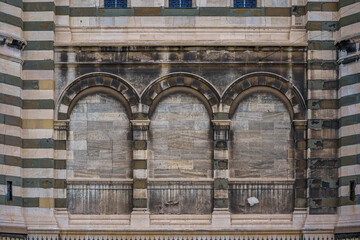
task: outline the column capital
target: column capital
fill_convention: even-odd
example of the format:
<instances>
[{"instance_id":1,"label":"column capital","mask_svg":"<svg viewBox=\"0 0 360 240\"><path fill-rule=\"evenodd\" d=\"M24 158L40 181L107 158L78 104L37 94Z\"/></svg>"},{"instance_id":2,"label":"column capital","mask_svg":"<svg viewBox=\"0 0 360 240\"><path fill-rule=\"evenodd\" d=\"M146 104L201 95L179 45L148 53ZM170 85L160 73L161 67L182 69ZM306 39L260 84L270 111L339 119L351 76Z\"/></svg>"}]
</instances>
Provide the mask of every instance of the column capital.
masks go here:
<instances>
[{"instance_id":1,"label":"column capital","mask_svg":"<svg viewBox=\"0 0 360 240\"><path fill-rule=\"evenodd\" d=\"M295 127L306 127L307 126L307 122L309 121L305 120L293 120L292 122Z\"/></svg>"},{"instance_id":2,"label":"column capital","mask_svg":"<svg viewBox=\"0 0 360 240\"><path fill-rule=\"evenodd\" d=\"M212 123L214 127L225 128L230 128L231 126L231 120L211 120Z\"/></svg>"},{"instance_id":3,"label":"column capital","mask_svg":"<svg viewBox=\"0 0 360 240\"><path fill-rule=\"evenodd\" d=\"M62 131L67 130L69 129L69 120L56 120L58 121L54 121L54 130L58 130L59 131L64 130Z\"/></svg>"},{"instance_id":4,"label":"column capital","mask_svg":"<svg viewBox=\"0 0 360 240\"><path fill-rule=\"evenodd\" d=\"M150 120L130 120L131 124L133 130L138 131L145 131L149 130Z\"/></svg>"},{"instance_id":5,"label":"column capital","mask_svg":"<svg viewBox=\"0 0 360 240\"><path fill-rule=\"evenodd\" d=\"M131 124L136 125L149 125L150 124L150 120L146 119L147 120L130 120Z\"/></svg>"}]
</instances>

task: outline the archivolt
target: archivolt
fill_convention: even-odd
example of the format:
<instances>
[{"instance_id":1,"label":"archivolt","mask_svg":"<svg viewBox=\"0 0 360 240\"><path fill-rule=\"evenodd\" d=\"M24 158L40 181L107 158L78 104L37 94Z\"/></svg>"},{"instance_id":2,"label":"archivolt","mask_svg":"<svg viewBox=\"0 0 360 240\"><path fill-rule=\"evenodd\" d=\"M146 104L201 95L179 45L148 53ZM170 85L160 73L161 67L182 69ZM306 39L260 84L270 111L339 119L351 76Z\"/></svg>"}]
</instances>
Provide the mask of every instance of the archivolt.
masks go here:
<instances>
[{"instance_id":1,"label":"archivolt","mask_svg":"<svg viewBox=\"0 0 360 240\"><path fill-rule=\"evenodd\" d=\"M280 99L286 99L288 103L289 110L292 114L291 118L294 120L301 120L305 119L306 109L306 105L304 100L301 94L298 90L293 83L282 77L278 75L272 73L264 72L258 72L245 75L238 79L226 88L222 97L222 101L224 106L224 110L231 114L231 113L236 107L239 101L238 100L244 92L256 86L258 89L269 88L276 90L277 91L271 91L280 97Z\"/></svg>"},{"instance_id":2,"label":"archivolt","mask_svg":"<svg viewBox=\"0 0 360 240\"><path fill-rule=\"evenodd\" d=\"M131 119L133 109L136 109L139 101L139 97L135 89L128 83L123 79L115 75L107 73L91 73L82 76L78 78L73 82L64 90L59 99L57 108L57 120L67 120L73 106L80 98L84 93L93 93L92 88L96 88L102 92L107 92L113 95L117 98L125 101L129 112L129 116Z\"/></svg>"},{"instance_id":3,"label":"archivolt","mask_svg":"<svg viewBox=\"0 0 360 240\"><path fill-rule=\"evenodd\" d=\"M209 104L213 112L216 111L217 107L220 102L220 96L214 86L206 80L196 75L189 73L172 73L156 80L149 85L143 92L141 96L141 101L143 105L143 113L148 114L151 107L156 97L164 91L174 87L189 88L194 90L204 97Z\"/></svg>"}]
</instances>

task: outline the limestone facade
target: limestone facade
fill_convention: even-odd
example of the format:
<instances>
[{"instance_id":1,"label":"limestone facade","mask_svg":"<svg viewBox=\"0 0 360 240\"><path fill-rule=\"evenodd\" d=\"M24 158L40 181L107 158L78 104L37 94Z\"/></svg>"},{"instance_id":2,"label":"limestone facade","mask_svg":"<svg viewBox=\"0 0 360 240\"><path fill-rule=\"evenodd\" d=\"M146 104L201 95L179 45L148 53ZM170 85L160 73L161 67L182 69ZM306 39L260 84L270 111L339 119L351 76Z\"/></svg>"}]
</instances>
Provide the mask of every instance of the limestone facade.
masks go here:
<instances>
[{"instance_id":1,"label":"limestone facade","mask_svg":"<svg viewBox=\"0 0 360 240\"><path fill-rule=\"evenodd\" d=\"M7 239L158 239L279 239L340 239L359 238L360 226L360 146L360 83L359 79L360 25L360 2L353 0L256 0L256 8L235 8L232 0L192 0L192 8L171 8L168 0L127 0L127 8L105 8L105 0L0 0L0 239Z\"/></svg>"}]
</instances>

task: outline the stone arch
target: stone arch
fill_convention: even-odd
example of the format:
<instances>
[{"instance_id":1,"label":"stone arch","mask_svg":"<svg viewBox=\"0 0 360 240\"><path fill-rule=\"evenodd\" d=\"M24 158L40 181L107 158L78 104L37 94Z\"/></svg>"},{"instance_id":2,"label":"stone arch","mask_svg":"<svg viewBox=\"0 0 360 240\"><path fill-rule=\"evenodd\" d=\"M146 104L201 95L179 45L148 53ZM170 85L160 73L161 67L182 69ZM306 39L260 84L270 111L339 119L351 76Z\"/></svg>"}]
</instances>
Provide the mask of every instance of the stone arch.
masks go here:
<instances>
[{"instance_id":1,"label":"stone arch","mask_svg":"<svg viewBox=\"0 0 360 240\"><path fill-rule=\"evenodd\" d=\"M127 108L128 114L130 119L132 119L132 114L136 111L138 104L139 100L139 96L135 89L125 80L115 75L108 73L91 73L79 77L74 81L64 90L59 99L57 106L57 120L68 120L72 108L75 104L81 97L83 95L98 91L102 92L106 92L112 95L116 98L126 103L125 105Z\"/></svg>"},{"instance_id":2,"label":"stone arch","mask_svg":"<svg viewBox=\"0 0 360 240\"><path fill-rule=\"evenodd\" d=\"M171 73L156 80L151 83L143 92L141 96L141 102L143 105L143 113L148 116L152 106L158 96L166 90L170 89L175 87L188 88L195 91L204 98L210 107L211 113L217 112L217 108L220 102L220 95L216 89L211 83L197 75L189 73Z\"/></svg>"},{"instance_id":3,"label":"stone arch","mask_svg":"<svg viewBox=\"0 0 360 240\"><path fill-rule=\"evenodd\" d=\"M294 207L303 207L302 201L306 196L306 188L304 184L306 177L306 105L304 99L298 89L288 80L276 74L265 72L258 72L245 75L235 81L227 87L222 96L223 111L228 114L229 119L236 117L236 112L241 103L249 98L267 94L278 99L278 104L283 103L283 108L280 112L289 116L289 121L286 121L287 125L283 140L287 141L285 137L288 136L288 150L280 148L286 145L277 144L276 148L282 150L278 152L287 154L280 164L284 164L288 159L288 166L283 168L292 174L282 176L279 179L277 174L266 176L259 176L258 178L263 180L262 184L267 184L270 189L282 189L284 198L270 198L269 203L260 202L258 210L264 211L270 213L288 213L293 211ZM241 160L249 163L249 169L257 165L258 166L266 167L262 162L258 164L252 159L259 159L250 151L256 152L255 146L265 152L278 153L272 150L270 144L268 151L259 145L249 143L250 152L231 145L243 138L250 138L256 139L258 137L250 134L259 134L255 131L251 132L256 128L256 122L251 122L255 128L246 128L246 124L238 126L244 127L246 133L240 133L235 137L235 121L232 119L232 130L231 134L233 141L230 146L232 152L236 148L239 152L243 152L249 154L249 159L239 157ZM232 213L258 213L256 209L242 208L238 208L234 207L238 201L243 201L241 197L245 198L248 197L243 190L243 181L230 183L230 204ZM234 169L234 152L230 153L229 168ZM257 189L260 185L255 182L250 182L248 188ZM271 163L271 154L262 159L268 164ZM260 125L260 130L268 131L268 127L265 123ZM246 172L245 164L240 163L241 171ZM266 180L267 176L270 179L278 179L278 182L270 182L273 180ZM233 179L242 178L233 173ZM251 121L252 118L246 118L246 116L242 116L243 119ZM284 121L277 116L274 121ZM267 137L260 132L260 138ZM252 192L256 198L261 198ZM259 117L258 122L264 119ZM281 172L281 168L275 167L277 169ZM281 204L288 201L287 205ZM288 200L283 201L287 196ZM246 149L246 145L241 145ZM276 155L273 160L278 158ZM243 129L237 129L241 132ZM269 209L265 208L269 205Z\"/></svg>"},{"instance_id":4,"label":"stone arch","mask_svg":"<svg viewBox=\"0 0 360 240\"><path fill-rule=\"evenodd\" d=\"M299 91L293 83L282 77L278 75L273 73L263 72L258 72L245 75L235 81L230 85L226 89L222 97L222 101L224 106L224 110L231 115L236 108L237 104L242 97L243 93L254 87L269 88L270 92L271 91L282 100L286 104L291 115L291 120L304 120L306 113L306 105L304 99ZM271 90L270 89L274 89L275 91Z\"/></svg>"}]
</instances>

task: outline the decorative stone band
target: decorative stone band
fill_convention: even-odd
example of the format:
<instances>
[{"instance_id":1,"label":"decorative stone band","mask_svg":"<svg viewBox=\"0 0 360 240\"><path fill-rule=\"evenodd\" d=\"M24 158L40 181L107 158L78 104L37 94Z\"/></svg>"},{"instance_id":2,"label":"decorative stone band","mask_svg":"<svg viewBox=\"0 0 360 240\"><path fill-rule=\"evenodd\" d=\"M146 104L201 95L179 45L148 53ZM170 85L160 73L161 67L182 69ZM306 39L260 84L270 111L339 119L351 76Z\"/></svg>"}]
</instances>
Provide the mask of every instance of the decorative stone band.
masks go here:
<instances>
[{"instance_id":1,"label":"decorative stone band","mask_svg":"<svg viewBox=\"0 0 360 240\"><path fill-rule=\"evenodd\" d=\"M27 44L26 40L22 38L17 37L3 32L0 32L0 45L7 45L7 46L21 50L23 50Z\"/></svg>"},{"instance_id":2,"label":"decorative stone band","mask_svg":"<svg viewBox=\"0 0 360 240\"><path fill-rule=\"evenodd\" d=\"M284 233L280 235L273 234L264 232L260 234L258 233L246 232L242 233L238 231L234 232L224 232L222 231L218 232L212 231L211 234L181 231L162 232L161 234L159 233L146 231L146 233L122 233L104 234L90 235L87 233L82 235L78 232L75 234L68 233L64 233L60 235L52 235L54 236L33 233L35 234L29 234L27 239L30 240L68 240L72 239L83 240L96 240L100 239L105 240L133 240L137 239L156 240L186 240L191 239L196 240L215 240L219 239L236 240L306 240L334 240L334 236L327 234L315 234L307 237L303 237L302 233ZM1 236L0 240L6 240L7 238ZM342 239L351 239L349 238L339 238Z\"/></svg>"},{"instance_id":3,"label":"decorative stone band","mask_svg":"<svg viewBox=\"0 0 360 240\"><path fill-rule=\"evenodd\" d=\"M77 79L66 88L63 94L60 98L58 107L58 111L57 120L64 120L68 119L71 109L77 101L81 95L80 93L86 93L85 90L93 91L95 87L102 87L104 91L109 91L109 93L115 95L115 96L125 100L127 104L128 112L130 119L132 118L132 113L136 111L138 106L139 98L137 93L135 89L129 84L118 76L106 73L92 73L83 76Z\"/></svg>"},{"instance_id":4,"label":"decorative stone band","mask_svg":"<svg viewBox=\"0 0 360 240\"><path fill-rule=\"evenodd\" d=\"M304 6L299 6L298 8L282 7L259 7L252 9L246 9L246 11L241 11L236 8L219 6L215 7L204 7L182 8L168 8L167 6L157 7L138 7L118 8L116 12L110 10L114 9L99 8L95 7L79 7L57 6L56 9L56 15L69 15L72 17L93 17L98 16L102 17L117 16L184 16L201 16L199 17L213 16L246 17L257 16L269 16L273 17L277 16L282 17L289 17L292 15L300 16L305 14Z\"/></svg>"},{"instance_id":5,"label":"decorative stone band","mask_svg":"<svg viewBox=\"0 0 360 240\"><path fill-rule=\"evenodd\" d=\"M143 105L143 114L148 115L152 113L154 102L158 95L167 90L173 87L182 87L189 88L198 92L201 96L205 98L209 105L212 113L217 111L218 104L220 103L220 95L212 84L204 79L196 75L187 73L173 73L161 78L156 80L147 87L142 94L141 98L141 102Z\"/></svg>"},{"instance_id":6,"label":"decorative stone band","mask_svg":"<svg viewBox=\"0 0 360 240\"><path fill-rule=\"evenodd\" d=\"M147 120L152 113L156 106L156 102L160 99L159 95L169 93L173 90L177 90L181 88L185 91L191 91L205 102L209 112L215 120L227 120L236 107L238 102L250 91L270 91L281 99L288 108L292 118L298 120L305 119L306 109L305 101L299 91L293 83L278 75L266 72L259 72L248 74L238 79L224 90L223 96L221 96L215 87L208 81L194 74L180 72L178 73L172 73L155 80L147 86L140 96L132 86L125 80L115 75L107 73L93 73L81 76L68 86L63 92L58 102L57 109L57 120L67 120L72 108L79 98L84 94L89 94L93 91L99 91L95 87L101 88L105 91L114 95L125 102L130 119L141 120Z\"/></svg>"},{"instance_id":7,"label":"decorative stone band","mask_svg":"<svg viewBox=\"0 0 360 240\"><path fill-rule=\"evenodd\" d=\"M305 119L306 110L306 106L305 102L298 89L294 85L294 84L280 76L275 74L260 72L246 75L240 78L230 85L225 91L222 97L223 107L223 111L227 112L231 115L236 108L239 101L246 95L246 91L251 89L252 90L257 91L261 90L266 91L271 91L281 99L282 99L287 106L289 111L291 115L292 120L300 120Z\"/></svg>"}]
</instances>

